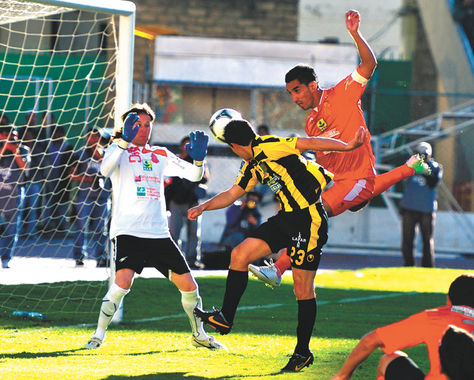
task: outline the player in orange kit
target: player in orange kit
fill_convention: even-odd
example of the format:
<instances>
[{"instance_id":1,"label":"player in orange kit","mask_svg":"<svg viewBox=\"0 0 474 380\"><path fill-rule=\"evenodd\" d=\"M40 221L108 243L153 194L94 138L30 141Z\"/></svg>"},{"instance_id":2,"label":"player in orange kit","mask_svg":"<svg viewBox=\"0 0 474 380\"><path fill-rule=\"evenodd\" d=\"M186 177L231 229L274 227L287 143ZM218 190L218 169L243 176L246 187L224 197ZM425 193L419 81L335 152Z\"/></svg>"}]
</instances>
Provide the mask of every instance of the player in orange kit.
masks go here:
<instances>
[{"instance_id":1,"label":"player in orange kit","mask_svg":"<svg viewBox=\"0 0 474 380\"><path fill-rule=\"evenodd\" d=\"M300 64L292 68L285 76L286 88L294 103L304 110L312 109L307 119L305 129L308 136L328 137L347 142L352 138L361 125L365 128L369 137L360 148L349 153L329 152L316 152L317 162L334 174L334 185L322 194L322 203L329 217L338 215L346 210L357 211L367 205L370 200L401 180L415 174L429 173L429 168L418 155L414 155L403 165L381 175L377 175L375 168L375 160L370 142L370 135L364 118L360 99L377 65L377 60L372 50L359 31L360 15L356 10L349 10L346 14L346 26L357 47L361 62L353 72L333 87L326 89L321 89L318 84L318 79L312 66ZM261 267L250 264L249 270L258 278L274 288L280 285L282 273L291 267L291 258L286 254L282 254L276 263Z\"/></svg>"},{"instance_id":2,"label":"player in orange kit","mask_svg":"<svg viewBox=\"0 0 474 380\"><path fill-rule=\"evenodd\" d=\"M340 370L331 380L346 380L350 379L355 369L371 355L379 346L384 353L377 368L377 380L411 379L416 380L444 380L448 379L442 372L439 349L441 339L448 326L453 325L472 334L474 323L474 278L472 274L466 273L456 278L451 284L449 288L447 305L417 313L405 319L376 329L363 336L351 352ZM430 369L426 376L416 364L401 350L422 344L426 344L430 365Z\"/></svg>"}]
</instances>

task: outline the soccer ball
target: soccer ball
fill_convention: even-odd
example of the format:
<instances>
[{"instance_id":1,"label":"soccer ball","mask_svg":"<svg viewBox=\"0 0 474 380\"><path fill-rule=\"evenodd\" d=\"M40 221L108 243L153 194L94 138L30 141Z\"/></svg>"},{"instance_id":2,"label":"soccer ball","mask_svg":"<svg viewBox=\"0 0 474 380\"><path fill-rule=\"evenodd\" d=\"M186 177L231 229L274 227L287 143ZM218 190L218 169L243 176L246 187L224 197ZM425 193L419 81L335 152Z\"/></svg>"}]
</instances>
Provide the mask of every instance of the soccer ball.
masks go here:
<instances>
[{"instance_id":1,"label":"soccer ball","mask_svg":"<svg viewBox=\"0 0 474 380\"><path fill-rule=\"evenodd\" d=\"M209 128L213 136L219 141L225 143L224 134L225 128L230 121L235 120L243 120L242 115L237 111L233 109L229 108L224 108L226 109L221 109L215 112L210 119L209 124Z\"/></svg>"}]
</instances>

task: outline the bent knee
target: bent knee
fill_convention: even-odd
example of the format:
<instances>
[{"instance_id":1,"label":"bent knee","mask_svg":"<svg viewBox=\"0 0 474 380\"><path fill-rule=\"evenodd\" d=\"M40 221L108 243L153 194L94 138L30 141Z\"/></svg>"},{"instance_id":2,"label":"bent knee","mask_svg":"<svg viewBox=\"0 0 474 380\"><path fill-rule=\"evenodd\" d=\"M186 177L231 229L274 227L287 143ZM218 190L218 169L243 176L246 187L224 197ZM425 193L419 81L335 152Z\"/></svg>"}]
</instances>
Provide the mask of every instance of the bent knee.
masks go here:
<instances>
[{"instance_id":1,"label":"bent knee","mask_svg":"<svg viewBox=\"0 0 474 380\"><path fill-rule=\"evenodd\" d=\"M400 351L396 351L390 354L385 354L380 358L377 370L377 375L380 376L385 375L386 370L388 366L391 362L399 357L405 357L407 356L404 352Z\"/></svg>"}]
</instances>

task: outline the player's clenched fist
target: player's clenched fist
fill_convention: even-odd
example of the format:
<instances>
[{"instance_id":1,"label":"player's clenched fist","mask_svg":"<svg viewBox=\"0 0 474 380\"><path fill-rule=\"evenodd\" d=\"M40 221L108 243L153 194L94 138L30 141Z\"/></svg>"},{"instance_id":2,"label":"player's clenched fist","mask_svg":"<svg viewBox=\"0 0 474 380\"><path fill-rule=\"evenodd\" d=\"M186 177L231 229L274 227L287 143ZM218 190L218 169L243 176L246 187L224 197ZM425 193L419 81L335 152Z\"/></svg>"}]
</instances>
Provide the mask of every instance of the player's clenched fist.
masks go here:
<instances>
[{"instance_id":1,"label":"player's clenched fist","mask_svg":"<svg viewBox=\"0 0 474 380\"><path fill-rule=\"evenodd\" d=\"M346 14L346 26L349 32L354 32L358 31L359 26L360 22L360 15L358 11L354 10L349 10Z\"/></svg>"}]
</instances>

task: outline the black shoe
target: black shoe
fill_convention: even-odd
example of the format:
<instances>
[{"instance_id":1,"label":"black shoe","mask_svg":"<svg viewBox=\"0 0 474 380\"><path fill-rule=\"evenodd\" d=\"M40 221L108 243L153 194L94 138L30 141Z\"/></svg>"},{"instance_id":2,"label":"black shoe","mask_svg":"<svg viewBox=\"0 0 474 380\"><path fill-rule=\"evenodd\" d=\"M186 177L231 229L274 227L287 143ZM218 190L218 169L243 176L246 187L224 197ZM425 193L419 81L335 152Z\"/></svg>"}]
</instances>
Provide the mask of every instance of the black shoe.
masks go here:
<instances>
[{"instance_id":1,"label":"black shoe","mask_svg":"<svg viewBox=\"0 0 474 380\"><path fill-rule=\"evenodd\" d=\"M196 307L193 312L197 317L201 319L202 322L210 326L222 335L229 333L232 327L232 323L229 323L224 316L221 311L214 308L212 312L207 312L200 309Z\"/></svg>"},{"instance_id":2,"label":"black shoe","mask_svg":"<svg viewBox=\"0 0 474 380\"><path fill-rule=\"evenodd\" d=\"M77 259L76 262L76 267L80 267L84 266L84 264L83 260L79 259Z\"/></svg>"},{"instance_id":3,"label":"black shoe","mask_svg":"<svg viewBox=\"0 0 474 380\"><path fill-rule=\"evenodd\" d=\"M9 262L7 261L2 261L2 268L5 269L10 269Z\"/></svg>"},{"instance_id":4,"label":"black shoe","mask_svg":"<svg viewBox=\"0 0 474 380\"><path fill-rule=\"evenodd\" d=\"M282 371L289 372L297 372L303 369L303 368L312 364L314 360L314 355L310 352L308 356L305 356L295 353L294 352L286 366L282 369Z\"/></svg>"}]
</instances>

